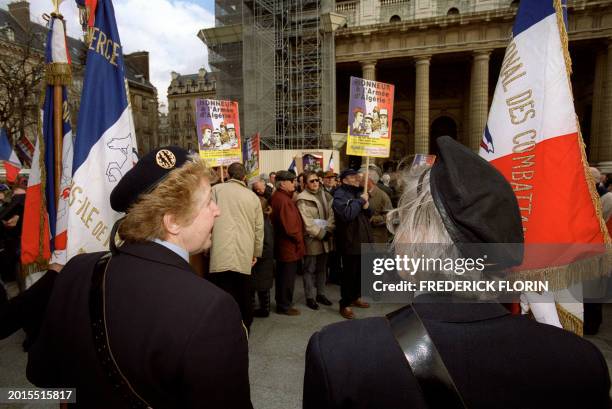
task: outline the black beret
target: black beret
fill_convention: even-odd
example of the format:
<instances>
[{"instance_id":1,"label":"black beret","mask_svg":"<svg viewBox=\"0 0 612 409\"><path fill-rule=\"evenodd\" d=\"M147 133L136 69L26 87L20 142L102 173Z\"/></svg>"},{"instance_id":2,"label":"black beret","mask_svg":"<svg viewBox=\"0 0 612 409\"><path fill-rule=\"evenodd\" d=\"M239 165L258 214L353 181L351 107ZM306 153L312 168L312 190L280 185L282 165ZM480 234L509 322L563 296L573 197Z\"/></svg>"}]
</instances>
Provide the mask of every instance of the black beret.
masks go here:
<instances>
[{"instance_id":1,"label":"black beret","mask_svg":"<svg viewBox=\"0 0 612 409\"><path fill-rule=\"evenodd\" d=\"M355 170L350 168L342 171L341 172L339 176L339 179L342 180L347 177L349 176L358 174L359 173Z\"/></svg>"},{"instance_id":2,"label":"black beret","mask_svg":"<svg viewBox=\"0 0 612 409\"><path fill-rule=\"evenodd\" d=\"M117 185L112 191L110 197L110 203L112 208L118 212L127 212L130 206L135 203L140 195L151 191L173 170L179 168L185 164L188 158L189 153L185 150L176 146L167 146L154 149L140 159L121 179Z\"/></svg>"},{"instance_id":3,"label":"black beret","mask_svg":"<svg viewBox=\"0 0 612 409\"><path fill-rule=\"evenodd\" d=\"M297 176L292 172L285 170L281 170L276 173L276 181L287 181L296 179Z\"/></svg>"},{"instance_id":4,"label":"black beret","mask_svg":"<svg viewBox=\"0 0 612 409\"><path fill-rule=\"evenodd\" d=\"M440 153L431 170L430 185L433 199L451 238L464 253L476 252L479 246L460 246L464 243L524 243L524 238L520 213L517 200L511 187L502 174L485 160L460 143L447 136L435 139ZM491 250L491 247L481 247L489 253L487 262L502 268L520 264L523 257L523 245L512 245L510 246L496 246L496 251ZM469 257L482 255L470 254L463 254Z\"/></svg>"}]
</instances>

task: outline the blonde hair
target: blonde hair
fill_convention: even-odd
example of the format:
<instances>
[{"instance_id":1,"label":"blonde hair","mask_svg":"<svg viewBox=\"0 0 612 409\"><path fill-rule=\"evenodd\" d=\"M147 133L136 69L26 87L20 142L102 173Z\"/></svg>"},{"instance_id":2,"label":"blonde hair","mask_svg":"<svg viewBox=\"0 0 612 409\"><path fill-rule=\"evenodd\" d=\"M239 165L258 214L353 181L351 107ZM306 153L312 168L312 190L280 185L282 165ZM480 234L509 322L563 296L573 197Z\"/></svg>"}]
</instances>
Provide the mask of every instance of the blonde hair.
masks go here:
<instances>
[{"instance_id":1,"label":"blonde hair","mask_svg":"<svg viewBox=\"0 0 612 409\"><path fill-rule=\"evenodd\" d=\"M126 242L141 242L165 238L167 233L163 223L164 214L171 214L175 216L178 223L183 225L188 224L195 218L201 194L200 184L204 181L214 183L216 176L201 158L193 155L183 166L172 171L150 192L141 194L138 201L131 205L125 217L121 222L118 231L120 238Z\"/></svg>"}]
</instances>

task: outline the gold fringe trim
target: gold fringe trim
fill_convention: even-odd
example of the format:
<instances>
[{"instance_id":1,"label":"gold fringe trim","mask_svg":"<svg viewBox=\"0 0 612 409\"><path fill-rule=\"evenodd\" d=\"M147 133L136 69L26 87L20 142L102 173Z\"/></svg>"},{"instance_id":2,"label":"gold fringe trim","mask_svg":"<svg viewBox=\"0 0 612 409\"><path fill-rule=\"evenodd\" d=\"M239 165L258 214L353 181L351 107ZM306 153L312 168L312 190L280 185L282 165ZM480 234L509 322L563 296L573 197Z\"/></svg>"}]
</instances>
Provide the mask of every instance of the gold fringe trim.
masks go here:
<instances>
[{"instance_id":1,"label":"gold fringe trim","mask_svg":"<svg viewBox=\"0 0 612 409\"><path fill-rule=\"evenodd\" d=\"M529 281L534 280L548 282L549 287L547 291L556 291L565 289L577 283L612 275L612 250L607 247L605 253L600 255L579 260L567 265L549 267L540 269L517 272L511 272L509 278L513 281Z\"/></svg>"},{"instance_id":2,"label":"gold fringe trim","mask_svg":"<svg viewBox=\"0 0 612 409\"><path fill-rule=\"evenodd\" d=\"M50 63L46 65L46 83L49 85L58 85L67 86L71 85L72 80L72 76L70 64L64 63Z\"/></svg>"},{"instance_id":3,"label":"gold fringe trim","mask_svg":"<svg viewBox=\"0 0 612 409\"><path fill-rule=\"evenodd\" d=\"M581 337L583 336L583 328L584 322L564 308L558 303L556 303L556 307L560 322L565 330L572 332L577 335Z\"/></svg>"},{"instance_id":4,"label":"gold fringe trim","mask_svg":"<svg viewBox=\"0 0 612 409\"><path fill-rule=\"evenodd\" d=\"M46 191L46 170L44 158L45 158L45 147L43 141L43 129L42 116L41 112L44 108L47 84L41 83L41 91L39 101L39 108L37 118L37 126L38 132L37 139L37 143L39 147L39 164L41 175L41 203L39 226L39 247L38 254L34 263L26 264L21 264L21 275L25 282L25 280L29 274L47 269L48 265L48 260L44 259L43 255L44 247L44 213L43 209L46 209L46 196L44 192Z\"/></svg>"},{"instance_id":5,"label":"gold fringe trim","mask_svg":"<svg viewBox=\"0 0 612 409\"><path fill-rule=\"evenodd\" d=\"M578 141L586 184L590 194L596 215L600 225L600 230L605 244L611 244L612 240L610 236L603 218L603 212L601 206L600 199L595 187L595 183L590 183L592 178L589 167L586 155L585 146L582 136L580 124L576 114L576 124L579 138ZM563 9L562 0L553 0L556 14L559 32L566 69L568 83L573 102L573 93L571 81L572 67L571 57L569 51L569 41L564 19L563 14Z\"/></svg>"}]
</instances>

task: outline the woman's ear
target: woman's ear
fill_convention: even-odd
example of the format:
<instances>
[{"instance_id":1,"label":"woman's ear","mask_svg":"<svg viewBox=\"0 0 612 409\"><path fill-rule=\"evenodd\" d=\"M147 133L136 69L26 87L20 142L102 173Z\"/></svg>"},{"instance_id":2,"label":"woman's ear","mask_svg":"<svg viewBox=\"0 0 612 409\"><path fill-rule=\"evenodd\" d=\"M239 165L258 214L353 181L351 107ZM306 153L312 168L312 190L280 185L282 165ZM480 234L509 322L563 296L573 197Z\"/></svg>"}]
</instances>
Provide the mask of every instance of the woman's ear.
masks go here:
<instances>
[{"instance_id":1,"label":"woman's ear","mask_svg":"<svg viewBox=\"0 0 612 409\"><path fill-rule=\"evenodd\" d=\"M175 236L179 234L181 230L181 225L177 223L177 221L175 215L168 213L166 213L163 217L163 224L165 229L168 233L170 235Z\"/></svg>"}]
</instances>

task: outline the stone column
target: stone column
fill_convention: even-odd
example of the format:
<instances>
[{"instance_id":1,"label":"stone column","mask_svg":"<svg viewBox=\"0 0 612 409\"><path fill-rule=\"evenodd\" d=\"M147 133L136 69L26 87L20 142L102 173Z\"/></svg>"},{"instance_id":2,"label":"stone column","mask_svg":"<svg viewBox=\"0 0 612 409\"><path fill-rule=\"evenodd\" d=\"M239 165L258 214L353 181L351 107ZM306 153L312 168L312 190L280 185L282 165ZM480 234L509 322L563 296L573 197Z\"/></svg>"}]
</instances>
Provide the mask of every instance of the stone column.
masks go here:
<instances>
[{"instance_id":1,"label":"stone column","mask_svg":"<svg viewBox=\"0 0 612 409\"><path fill-rule=\"evenodd\" d=\"M372 60L368 61L364 61L360 62L362 69L362 77L363 79L375 81L376 79L376 62L375 60Z\"/></svg>"},{"instance_id":2,"label":"stone column","mask_svg":"<svg viewBox=\"0 0 612 409\"><path fill-rule=\"evenodd\" d=\"M429 127L429 72L431 56L421 56L416 58L416 84L415 107L415 125L414 129L415 137L415 153L425 154L429 153L429 135L430 137Z\"/></svg>"},{"instance_id":3,"label":"stone column","mask_svg":"<svg viewBox=\"0 0 612 409\"><path fill-rule=\"evenodd\" d=\"M598 153L597 157L599 162L597 166L604 173L612 172L612 39L609 39L607 50L607 60L605 76L605 84L603 106L600 125L600 129L598 141Z\"/></svg>"},{"instance_id":4,"label":"stone column","mask_svg":"<svg viewBox=\"0 0 612 409\"><path fill-rule=\"evenodd\" d=\"M487 120L488 108L489 69L489 61L490 51L478 51L474 53L472 65L471 78L470 101L470 113L468 145L473 151L477 152L482 139Z\"/></svg>"},{"instance_id":5,"label":"stone column","mask_svg":"<svg viewBox=\"0 0 612 409\"><path fill-rule=\"evenodd\" d=\"M588 154L589 161L592 163L596 163L599 159L599 140L602 127L602 110L604 99L604 89L606 73L606 62L607 56L604 51L599 51L596 57L593 92L593 100L591 121L590 148Z\"/></svg>"}]
</instances>

